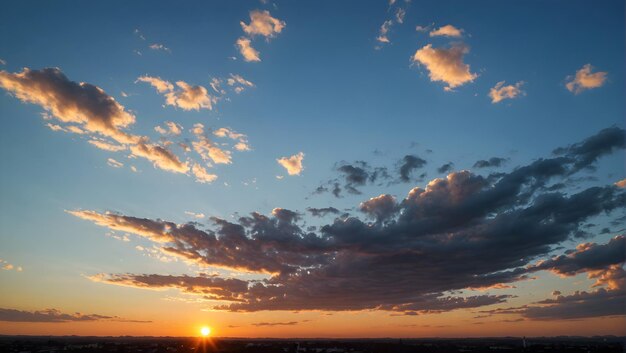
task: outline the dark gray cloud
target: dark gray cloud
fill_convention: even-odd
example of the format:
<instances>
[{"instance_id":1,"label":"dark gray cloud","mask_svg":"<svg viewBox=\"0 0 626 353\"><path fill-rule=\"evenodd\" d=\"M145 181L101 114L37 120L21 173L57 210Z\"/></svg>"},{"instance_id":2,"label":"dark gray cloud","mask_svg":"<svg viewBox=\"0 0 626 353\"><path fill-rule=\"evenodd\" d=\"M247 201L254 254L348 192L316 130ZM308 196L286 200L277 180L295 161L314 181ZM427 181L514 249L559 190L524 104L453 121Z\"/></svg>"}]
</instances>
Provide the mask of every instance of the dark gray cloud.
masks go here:
<instances>
[{"instance_id":1,"label":"dark gray cloud","mask_svg":"<svg viewBox=\"0 0 626 353\"><path fill-rule=\"evenodd\" d=\"M619 289L623 271L615 262L624 259L618 256L603 262L623 240L619 237L605 245L588 244L566 254L567 259L549 257L555 248L576 237L597 216L612 218L617 211L626 210L626 191L612 184L559 192L547 191L546 185L570 178L577 170L590 168L599 157L618 149L621 142L614 140L612 144L597 144L600 150L594 152L589 148L568 150L567 154L538 160L505 173L495 173L484 176L467 171L454 172L443 178L434 179L424 187L413 187L402 200L385 194L362 203L360 208L369 218L341 217L312 231L308 230L299 213L277 208L268 216L256 213L233 220L212 218L213 226L205 231L194 224L185 224L91 211L71 211L77 216L113 230L134 234L158 242L165 253L199 264L270 274L266 279L258 281L226 280L212 277L166 278L154 282L153 276L128 274L104 276L100 279L114 284L156 288L173 288L225 301L215 309L236 311L283 310L388 310L410 315L480 307L505 302L510 296L489 293L467 296L462 291L473 289L496 290L528 278L532 272L544 270L567 274L584 271L610 292ZM361 172L348 167L351 184L366 183ZM589 139L607 136L602 132ZM551 305L538 304L531 307Z\"/></svg>"},{"instance_id":2,"label":"dark gray cloud","mask_svg":"<svg viewBox=\"0 0 626 353\"><path fill-rule=\"evenodd\" d=\"M252 323L251 325L259 327L276 326L294 326L299 324L302 322L307 322L310 320L305 320L304 321L300 321L280 322L266 322Z\"/></svg>"},{"instance_id":3,"label":"dark gray cloud","mask_svg":"<svg viewBox=\"0 0 626 353\"><path fill-rule=\"evenodd\" d=\"M423 167L427 164L426 160L414 155L405 155L402 160L399 169L400 180L404 182L409 182L413 179L411 177L414 171Z\"/></svg>"},{"instance_id":4,"label":"dark gray cloud","mask_svg":"<svg viewBox=\"0 0 626 353\"><path fill-rule=\"evenodd\" d=\"M450 172L454 169L454 163L450 162L444 164L437 169L437 172L441 174L446 174Z\"/></svg>"},{"instance_id":5,"label":"dark gray cloud","mask_svg":"<svg viewBox=\"0 0 626 353\"><path fill-rule=\"evenodd\" d=\"M329 214L339 214L340 212L339 210L333 207L315 208L310 207L306 210L310 212L312 216L319 217L323 217Z\"/></svg>"},{"instance_id":6,"label":"dark gray cloud","mask_svg":"<svg viewBox=\"0 0 626 353\"><path fill-rule=\"evenodd\" d=\"M488 160L480 160L476 162L473 166L475 168L482 168L499 167L503 165L507 160L508 159L497 157L493 157Z\"/></svg>"},{"instance_id":7,"label":"dark gray cloud","mask_svg":"<svg viewBox=\"0 0 626 353\"><path fill-rule=\"evenodd\" d=\"M148 323L152 321L129 320L115 316L109 316L94 314L83 314L79 313L67 314L55 309L48 309L36 311L25 311L13 309L0 308L0 321L15 322L38 322L55 323L74 322L97 321L120 321L125 322Z\"/></svg>"},{"instance_id":8,"label":"dark gray cloud","mask_svg":"<svg viewBox=\"0 0 626 353\"><path fill-rule=\"evenodd\" d=\"M422 180L426 175L425 171L417 176L413 175L415 171L422 168L427 164L426 160L414 155L407 155L396 162L394 168L382 167L375 167L364 161L357 161L350 163L344 161L335 166L335 170L339 173L339 177L326 181L315 189L314 194L318 194L330 192L336 197L341 197L345 194L360 195L362 194L361 188L367 185L374 185L381 186L387 182L387 184L393 183L408 182L415 180ZM390 170L396 171L390 174Z\"/></svg>"}]
</instances>

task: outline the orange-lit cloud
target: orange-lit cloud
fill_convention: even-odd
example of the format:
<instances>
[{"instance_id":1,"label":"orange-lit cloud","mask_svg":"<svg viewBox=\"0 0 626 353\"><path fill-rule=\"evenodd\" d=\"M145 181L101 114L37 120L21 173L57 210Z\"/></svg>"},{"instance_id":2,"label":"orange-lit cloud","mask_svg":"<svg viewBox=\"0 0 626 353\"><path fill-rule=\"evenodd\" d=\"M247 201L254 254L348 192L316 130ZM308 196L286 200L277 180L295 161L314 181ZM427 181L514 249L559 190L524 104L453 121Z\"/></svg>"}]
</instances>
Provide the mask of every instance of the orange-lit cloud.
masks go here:
<instances>
[{"instance_id":1,"label":"orange-lit cloud","mask_svg":"<svg viewBox=\"0 0 626 353\"><path fill-rule=\"evenodd\" d=\"M135 143L136 138L121 130L135 123L135 116L127 111L112 97L108 95L99 87L83 82L79 83L71 81L57 68L49 68L41 70L32 70L25 68L22 72L13 74L5 71L0 71L0 86L16 96L19 100L39 105L52 114L55 118L64 123L72 123L81 126L84 130L111 138L120 143Z\"/></svg>"},{"instance_id":2,"label":"orange-lit cloud","mask_svg":"<svg viewBox=\"0 0 626 353\"><path fill-rule=\"evenodd\" d=\"M521 81L513 85L504 85L506 81L500 81L492 88L490 90L488 95L491 99L494 104L506 99L513 99L525 94L525 92L521 90L521 86L525 83Z\"/></svg>"},{"instance_id":3,"label":"orange-lit cloud","mask_svg":"<svg viewBox=\"0 0 626 353\"><path fill-rule=\"evenodd\" d=\"M251 40L245 37L241 37L235 42L241 54L245 61L250 62L257 62L261 61L259 52L251 46Z\"/></svg>"},{"instance_id":4,"label":"orange-lit cloud","mask_svg":"<svg viewBox=\"0 0 626 353\"><path fill-rule=\"evenodd\" d=\"M194 163L191 169L191 171L194 175L196 177L196 181L197 181L201 183L211 183L215 181L218 177L217 175L208 173L204 167L197 163Z\"/></svg>"},{"instance_id":5,"label":"orange-lit cloud","mask_svg":"<svg viewBox=\"0 0 626 353\"><path fill-rule=\"evenodd\" d=\"M586 64L580 69L576 72L575 76L569 76L567 79L566 88L571 92L578 94L586 90L596 88L603 86L606 81L607 77L607 72L602 72L600 71L592 73L593 68L590 64Z\"/></svg>"},{"instance_id":6,"label":"orange-lit cloud","mask_svg":"<svg viewBox=\"0 0 626 353\"><path fill-rule=\"evenodd\" d=\"M416 51L412 59L416 63L424 65L429 72L429 77L431 81L439 81L447 84L446 90L450 90L472 81L478 76L470 71L470 66L463 62L463 56L469 52L469 48L464 44L456 43L447 48L434 48L429 44Z\"/></svg>"},{"instance_id":7,"label":"orange-lit cloud","mask_svg":"<svg viewBox=\"0 0 626 353\"><path fill-rule=\"evenodd\" d=\"M286 25L285 22L271 16L269 11L254 10L250 12L250 22L248 25L241 20L240 25L245 33L251 36L259 35L267 37L274 37L282 31Z\"/></svg>"},{"instance_id":8,"label":"orange-lit cloud","mask_svg":"<svg viewBox=\"0 0 626 353\"><path fill-rule=\"evenodd\" d=\"M210 95L205 87L198 85L194 86L182 81L176 81L176 87L169 82L163 80L158 77L144 76L140 76L136 81L149 83L151 85L156 88L158 93L164 94L167 105L178 107L184 110L194 110L207 109L211 110L216 99Z\"/></svg>"},{"instance_id":9,"label":"orange-lit cloud","mask_svg":"<svg viewBox=\"0 0 626 353\"><path fill-rule=\"evenodd\" d=\"M282 157L276 160L280 165L286 169L289 175L300 175L300 174L304 168L302 162L303 162L304 154L302 151L297 154L289 157Z\"/></svg>"},{"instance_id":10,"label":"orange-lit cloud","mask_svg":"<svg viewBox=\"0 0 626 353\"><path fill-rule=\"evenodd\" d=\"M463 30L459 29L452 25L447 25L443 26L435 30L433 30L429 33L430 37L442 36L449 37L461 37L462 35Z\"/></svg>"}]
</instances>

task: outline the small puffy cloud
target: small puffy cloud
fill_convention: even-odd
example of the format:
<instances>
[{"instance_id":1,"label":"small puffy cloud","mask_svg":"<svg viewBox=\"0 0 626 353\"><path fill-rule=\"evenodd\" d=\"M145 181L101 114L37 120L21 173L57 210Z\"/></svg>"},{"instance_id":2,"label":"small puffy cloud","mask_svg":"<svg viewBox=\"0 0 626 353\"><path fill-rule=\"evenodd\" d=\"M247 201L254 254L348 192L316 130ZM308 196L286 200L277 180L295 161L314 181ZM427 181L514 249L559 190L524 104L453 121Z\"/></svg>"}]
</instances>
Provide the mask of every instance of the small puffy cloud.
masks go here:
<instances>
[{"instance_id":1,"label":"small puffy cloud","mask_svg":"<svg viewBox=\"0 0 626 353\"><path fill-rule=\"evenodd\" d=\"M268 38L274 37L283 30L286 25L285 22L271 16L269 11L254 10L250 12L250 23L246 25L243 21L239 22L244 32L250 36L261 35Z\"/></svg>"},{"instance_id":2,"label":"small puffy cloud","mask_svg":"<svg viewBox=\"0 0 626 353\"><path fill-rule=\"evenodd\" d=\"M602 87L606 81L607 72L598 72L592 73L593 67L589 64L585 64L581 69L576 72L575 76L568 76L567 79L566 88L571 92L578 94L585 90Z\"/></svg>"},{"instance_id":3,"label":"small puffy cloud","mask_svg":"<svg viewBox=\"0 0 626 353\"><path fill-rule=\"evenodd\" d=\"M251 46L251 40L245 37L241 37L235 42L241 54L245 61L250 62L257 62L261 61L260 56L258 51Z\"/></svg>"},{"instance_id":4,"label":"small puffy cloud","mask_svg":"<svg viewBox=\"0 0 626 353\"><path fill-rule=\"evenodd\" d=\"M218 177L217 175L208 173L204 167L197 163L196 163L192 166L191 171L194 175L196 177L196 181L200 183L211 183L217 179Z\"/></svg>"},{"instance_id":5,"label":"small puffy cloud","mask_svg":"<svg viewBox=\"0 0 626 353\"><path fill-rule=\"evenodd\" d=\"M163 135L179 135L182 133L183 127L180 125L170 121L166 121L165 124L166 128L164 128L160 126L156 126L154 129L159 133Z\"/></svg>"},{"instance_id":6,"label":"small puffy cloud","mask_svg":"<svg viewBox=\"0 0 626 353\"><path fill-rule=\"evenodd\" d=\"M451 37L461 37L462 35L463 30L457 28L452 25L446 25L434 30L433 30L429 33L430 37L440 36Z\"/></svg>"},{"instance_id":7,"label":"small puffy cloud","mask_svg":"<svg viewBox=\"0 0 626 353\"><path fill-rule=\"evenodd\" d=\"M167 105L178 107L184 110L189 110L212 109L215 98L209 95L207 90L205 87L198 85L194 86L182 81L176 81L176 88L169 82L158 77L144 76L140 76L136 81L148 83L156 89L158 93L164 94Z\"/></svg>"},{"instance_id":8,"label":"small puffy cloud","mask_svg":"<svg viewBox=\"0 0 626 353\"><path fill-rule=\"evenodd\" d=\"M615 183L616 186L620 188L626 188L626 178L624 179L623 179Z\"/></svg>"},{"instance_id":9,"label":"small puffy cloud","mask_svg":"<svg viewBox=\"0 0 626 353\"><path fill-rule=\"evenodd\" d=\"M521 81L513 85L504 85L506 81L499 81L495 87L491 88L488 95L491 99L494 104L506 99L513 99L525 94L525 92L521 90L521 86L525 83Z\"/></svg>"},{"instance_id":10,"label":"small puffy cloud","mask_svg":"<svg viewBox=\"0 0 626 353\"><path fill-rule=\"evenodd\" d=\"M304 168L302 163L304 156L304 152L299 152L298 154L288 157L283 157L276 160L280 165L286 169L289 175L299 175Z\"/></svg>"},{"instance_id":11,"label":"small puffy cloud","mask_svg":"<svg viewBox=\"0 0 626 353\"><path fill-rule=\"evenodd\" d=\"M193 149L206 161L211 161L217 164L231 164L231 152L221 148L210 140L205 136L200 135L197 140L192 142Z\"/></svg>"},{"instance_id":12,"label":"small puffy cloud","mask_svg":"<svg viewBox=\"0 0 626 353\"><path fill-rule=\"evenodd\" d=\"M447 48L434 48L429 44L416 51L412 59L416 63L424 65L429 72L429 77L431 81L439 81L447 84L446 90L450 90L472 81L478 76L470 71L470 66L462 61L465 54L469 53L469 47L461 43L456 43Z\"/></svg>"},{"instance_id":13,"label":"small puffy cloud","mask_svg":"<svg viewBox=\"0 0 626 353\"><path fill-rule=\"evenodd\" d=\"M180 88L177 90L171 91L165 94L166 98L166 104L182 108L184 110L189 110L212 109L213 99L208 93L207 89L201 85L193 86L183 81L179 81L175 84Z\"/></svg>"},{"instance_id":14,"label":"small puffy cloud","mask_svg":"<svg viewBox=\"0 0 626 353\"><path fill-rule=\"evenodd\" d=\"M107 160L107 164L112 167L115 168L120 168L124 166L124 164L112 158L108 158Z\"/></svg>"}]
</instances>

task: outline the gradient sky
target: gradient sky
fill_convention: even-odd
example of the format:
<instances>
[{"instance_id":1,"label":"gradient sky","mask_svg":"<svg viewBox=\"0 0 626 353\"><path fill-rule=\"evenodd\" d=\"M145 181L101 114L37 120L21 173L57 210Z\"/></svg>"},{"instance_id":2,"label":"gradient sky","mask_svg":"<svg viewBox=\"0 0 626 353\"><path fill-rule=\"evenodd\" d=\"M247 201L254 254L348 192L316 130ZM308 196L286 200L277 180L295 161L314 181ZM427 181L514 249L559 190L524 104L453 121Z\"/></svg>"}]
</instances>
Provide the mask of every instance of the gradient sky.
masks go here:
<instances>
[{"instance_id":1,"label":"gradient sky","mask_svg":"<svg viewBox=\"0 0 626 353\"><path fill-rule=\"evenodd\" d=\"M155 335L196 335L201 326L210 325L217 336L280 337L395 337L622 334L626 328L625 217L626 204L624 158L624 1L615 1L349 1L266 1L3 2L0 14L0 154L0 334Z\"/></svg>"}]
</instances>

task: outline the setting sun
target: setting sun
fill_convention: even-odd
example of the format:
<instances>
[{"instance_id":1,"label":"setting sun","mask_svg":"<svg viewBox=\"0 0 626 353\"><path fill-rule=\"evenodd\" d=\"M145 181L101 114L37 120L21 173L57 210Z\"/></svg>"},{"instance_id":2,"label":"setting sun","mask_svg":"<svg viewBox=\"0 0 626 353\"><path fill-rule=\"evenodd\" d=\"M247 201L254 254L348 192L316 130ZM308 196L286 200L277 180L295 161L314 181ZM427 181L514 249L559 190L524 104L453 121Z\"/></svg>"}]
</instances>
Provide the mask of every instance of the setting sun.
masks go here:
<instances>
[{"instance_id":1,"label":"setting sun","mask_svg":"<svg viewBox=\"0 0 626 353\"><path fill-rule=\"evenodd\" d=\"M211 333L211 329L212 328L204 326L206 327L202 327L200 331L201 335L205 337L209 336Z\"/></svg>"}]
</instances>

